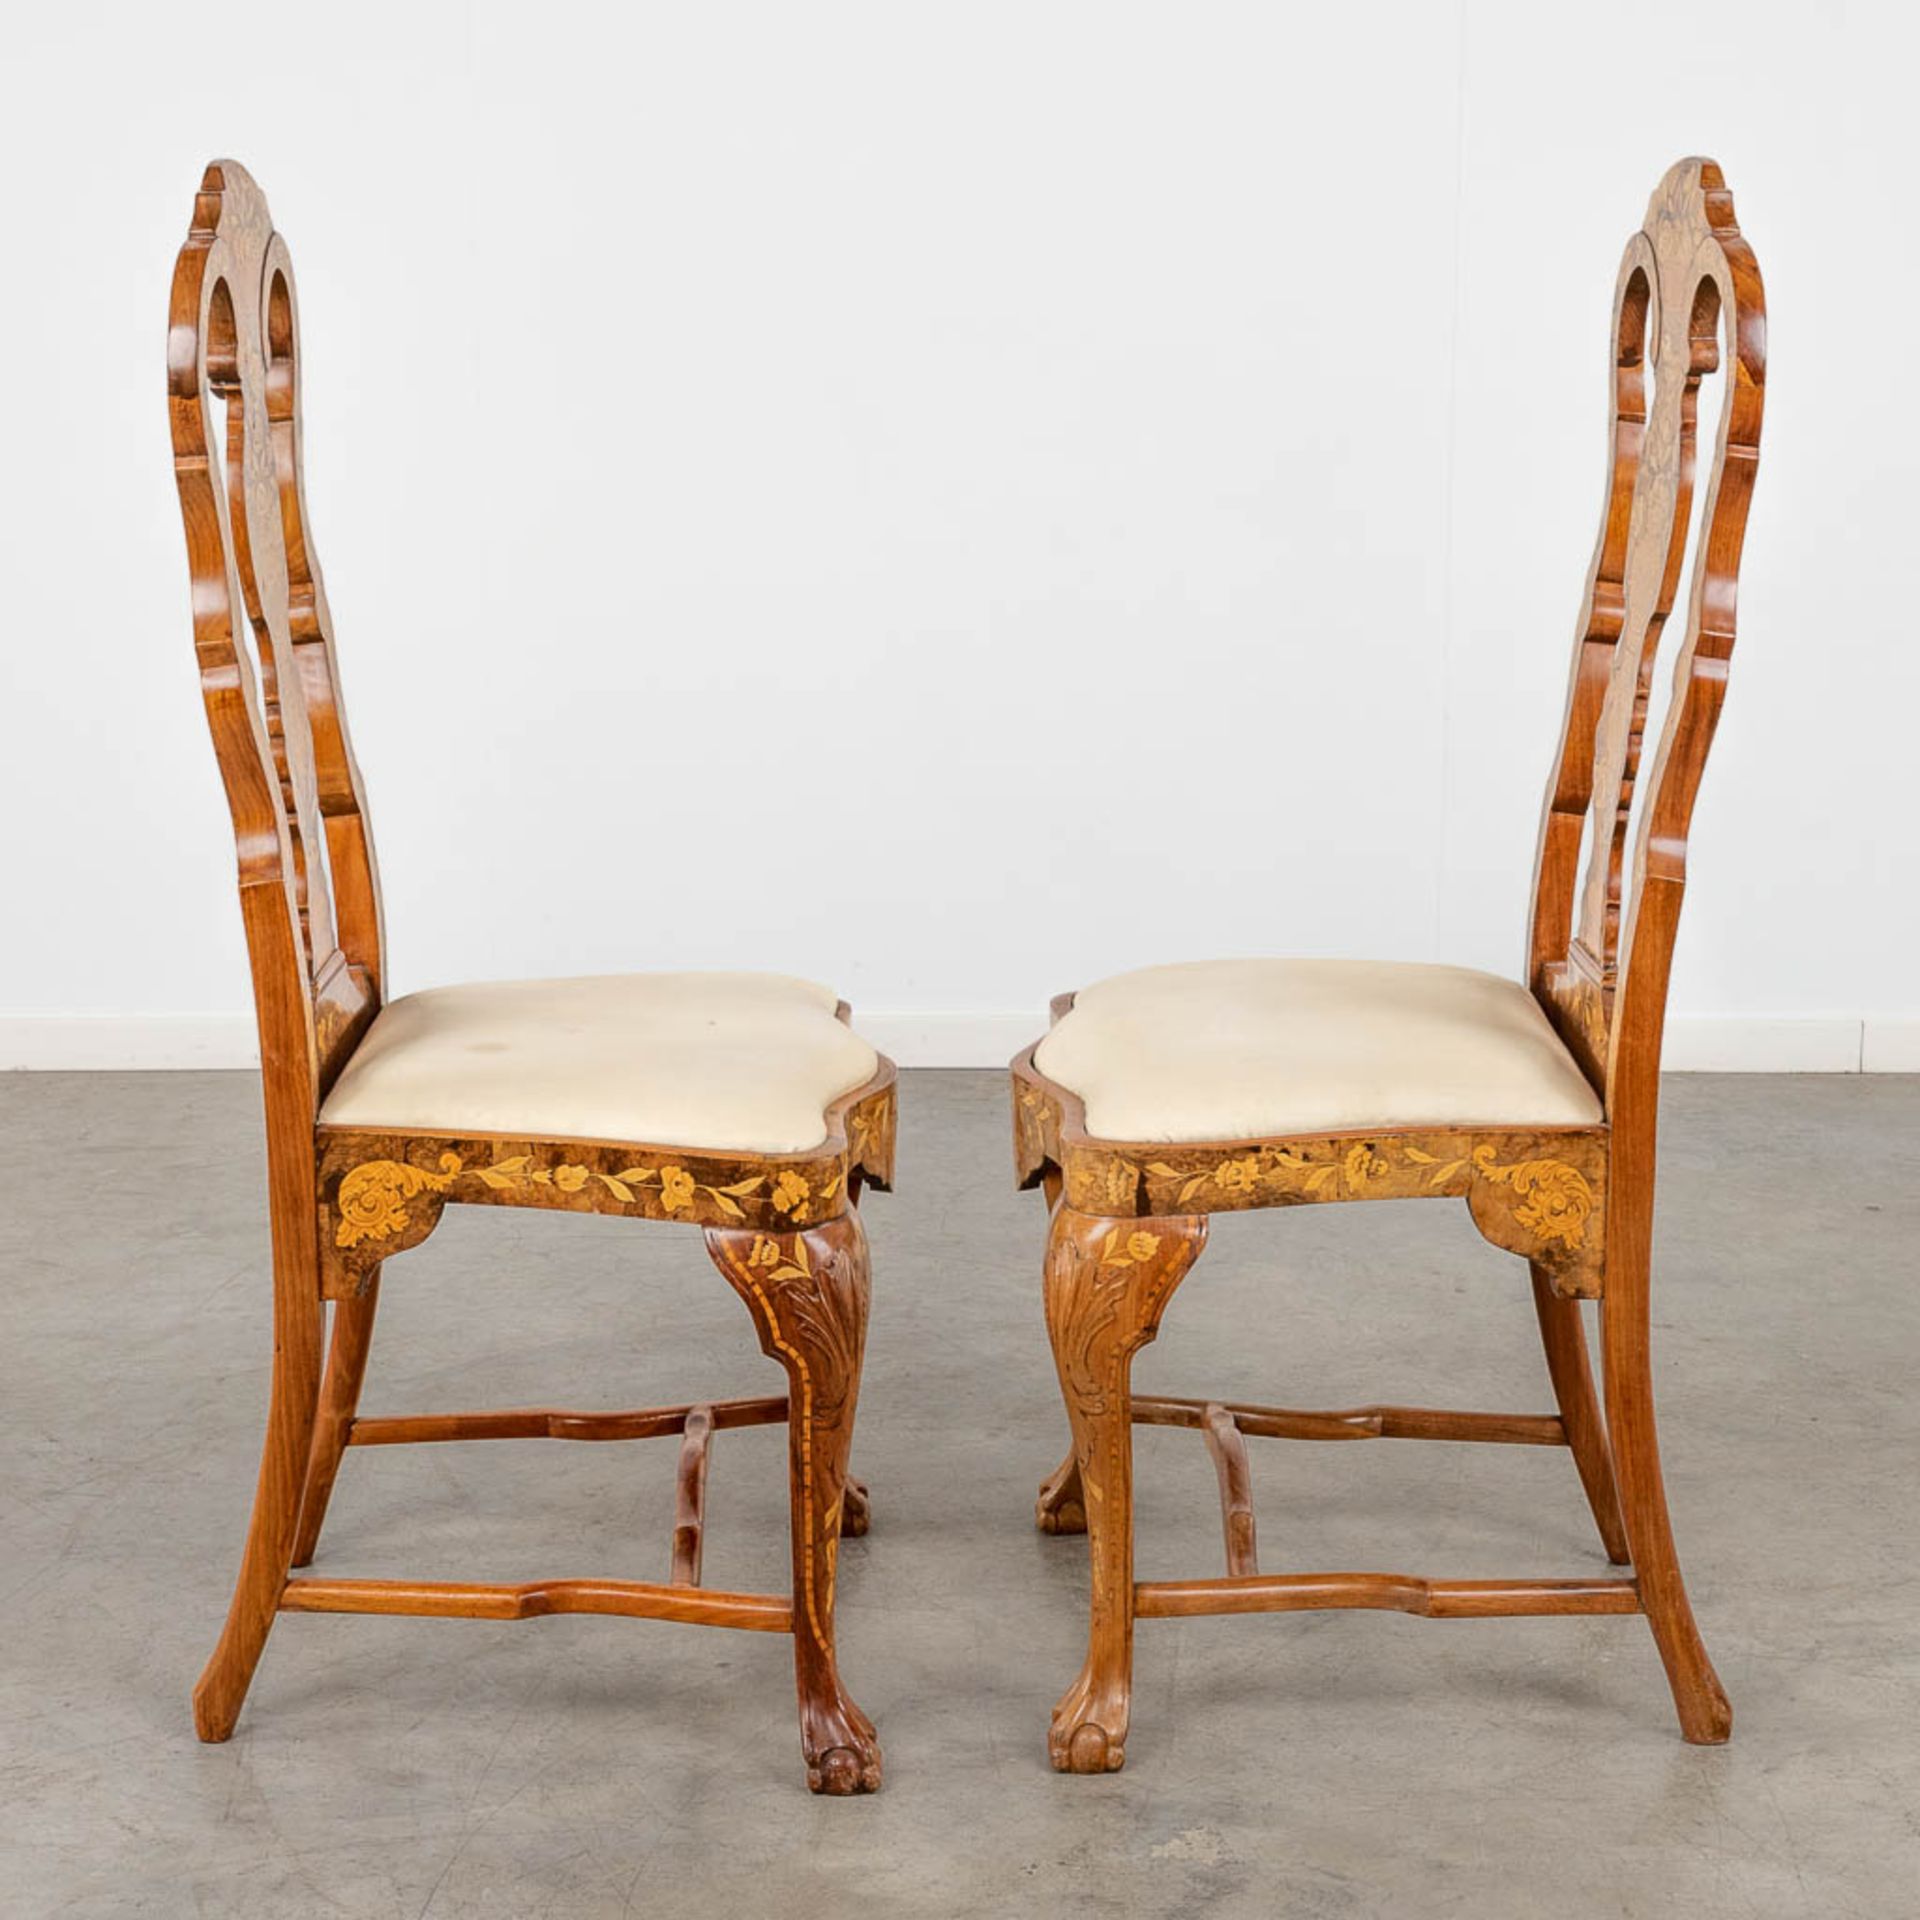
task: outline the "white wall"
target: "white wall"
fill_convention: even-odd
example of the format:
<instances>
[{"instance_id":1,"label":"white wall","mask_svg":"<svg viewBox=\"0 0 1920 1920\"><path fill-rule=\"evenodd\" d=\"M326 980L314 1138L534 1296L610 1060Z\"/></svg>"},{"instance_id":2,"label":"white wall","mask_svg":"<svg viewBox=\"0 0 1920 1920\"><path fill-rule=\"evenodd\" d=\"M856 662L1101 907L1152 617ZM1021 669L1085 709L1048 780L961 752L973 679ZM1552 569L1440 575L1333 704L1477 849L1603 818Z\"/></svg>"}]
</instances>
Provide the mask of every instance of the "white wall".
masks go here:
<instances>
[{"instance_id":1,"label":"white wall","mask_svg":"<svg viewBox=\"0 0 1920 1920\"><path fill-rule=\"evenodd\" d=\"M1920 1063L1910 745L1920 669L1903 582L1920 420L1898 332L1920 293L1920 180L1904 83L1920 41L1903 8L1695 4L1380 6L845 5L244 8L228 22L126 4L10 21L0 111L12 225L0 333L7 383L0 495L5 822L0 1061L33 1064L235 1058L248 1045L247 988L225 820L196 694L163 404L163 302L202 161L232 153L265 185L301 276L312 511L385 869L395 990L471 975L759 965L829 977L908 1060L1002 1059L1061 987L1154 959L1245 951L1356 952L1515 966L1539 799L1602 482L1607 310L1618 252L1666 164L1696 150L1721 159L1768 278L1773 341L1766 455L1748 547L1734 693L1702 807L1676 993L1679 1057L1849 1067Z\"/></svg>"}]
</instances>

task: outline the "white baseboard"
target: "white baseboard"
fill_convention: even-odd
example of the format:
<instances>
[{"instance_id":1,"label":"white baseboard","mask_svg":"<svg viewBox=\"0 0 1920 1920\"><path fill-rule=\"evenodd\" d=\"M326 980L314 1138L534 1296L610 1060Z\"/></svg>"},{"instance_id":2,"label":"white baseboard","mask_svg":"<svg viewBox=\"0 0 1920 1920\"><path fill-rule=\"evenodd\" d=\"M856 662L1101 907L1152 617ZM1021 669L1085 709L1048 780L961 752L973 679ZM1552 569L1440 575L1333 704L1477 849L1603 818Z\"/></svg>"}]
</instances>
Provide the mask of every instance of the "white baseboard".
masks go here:
<instances>
[{"instance_id":1,"label":"white baseboard","mask_svg":"<svg viewBox=\"0 0 1920 1920\"><path fill-rule=\"evenodd\" d=\"M1861 1071L1863 1021L1857 1017L1672 1015L1667 1021L1662 1066L1668 1071L1850 1073Z\"/></svg>"},{"instance_id":2,"label":"white baseboard","mask_svg":"<svg viewBox=\"0 0 1920 1920\"><path fill-rule=\"evenodd\" d=\"M1665 1067L1670 1071L1779 1072L1920 1072L1920 1016L1672 1016L1667 1023ZM257 1063L255 1024L250 1014L0 1017L0 1070L101 1070L250 1068ZM904 1067L997 1068L1046 1028L1045 1010L976 1013L876 1013L857 1016L859 1031Z\"/></svg>"},{"instance_id":3,"label":"white baseboard","mask_svg":"<svg viewBox=\"0 0 1920 1920\"><path fill-rule=\"evenodd\" d=\"M1044 1034L1048 1024L1045 1010L969 1014L947 1013L866 1013L855 1007L853 1024L864 1037L902 1067L968 1068L1005 1067L1014 1055Z\"/></svg>"},{"instance_id":4,"label":"white baseboard","mask_svg":"<svg viewBox=\"0 0 1920 1920\"><path fill-rule=\"evenodd\" d=\"M258 1065L257 1028L252 1014L159 1014L115 1016L0 1016L0 1070L110 1070L251 1068Z\"/></svg>"},{"instance_id":5,"label":"white baseboard","mask_svg":"<svg viewBox=\"0 0 1920 1920\"><path fill-rule=\"evenodd\" d=\"M1866 1072L1920 1072L1920 1018L1891 1016L1879 1017L1869 1016L1864 1024L1861 1066Z\"/></svg>"}]
</instances>

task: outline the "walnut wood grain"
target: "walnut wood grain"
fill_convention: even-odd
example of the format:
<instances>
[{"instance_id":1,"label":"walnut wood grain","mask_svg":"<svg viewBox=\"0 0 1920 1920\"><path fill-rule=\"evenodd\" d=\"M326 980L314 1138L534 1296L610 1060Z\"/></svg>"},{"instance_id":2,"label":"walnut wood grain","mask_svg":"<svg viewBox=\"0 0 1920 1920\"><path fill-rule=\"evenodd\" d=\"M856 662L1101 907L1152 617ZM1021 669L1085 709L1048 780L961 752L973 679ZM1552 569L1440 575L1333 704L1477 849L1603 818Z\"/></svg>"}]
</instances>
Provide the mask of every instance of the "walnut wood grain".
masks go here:
<instances>
[{"instance_id":1,"label":"walnut wood grain","mask_svg":"<svg viewBox=\"0 0 1920 1920\"><path fill-rule=\"evenodd\" d=\"M448 1204L525 1206L706 1227L825 1232L832 1247L860 1241L854 1207L864 1187L891 1185L896 1123L892 1064L827 1107L820 1146L800 1155L721 1154L656 1143L320 1128L319 1107L384 1002L383 901L363 782L349 741L331 618L308 521L301 453L299 326L291 258L256 183L232 161L207 167L172 281L166 363L173 462L185 533L200 688L230 815L260 1043L273 1252L274 1339L268 1424L255 1500L226 1626L193 1694L196 1729L208 1741L229 1737L279 1611L407 1612L509 1619L580 1610L789 1631L798 1612L821 1607L817 1584L797 1584L792 1601L698 1590L701 1514L682 1515L668 1588L583 1580L500 1587L288 1578L315 1556L342 1459L348 1447L474 1437L632 1438L688 1430L689 1408L606 1415L551 1410L358 1419L383 1265L428 1237ZM877 1753L867 1726L812 1770L814 1786L843 1791L848 1765L866 1786L878 1781ZM788 1418L785 1397L713 1406L709 1428ZM805 1653L816 1690L801 1700L807 1741L816 1745L825 1694L818 1652ZM854 1404L848 1391L838 1441L842 1465ZM322 1374L325 1301L334 1315Z\"/></svg>"},{"instance_id":2,"label":"walnut wood grain","mask_svg":"<svg viewBox=\"0 0 1920 1920\"><path fill-rule=\"evenodd\" d=\"M1046 1319L1072 1430L1091 1564L1091 1607L1088 1652L1081 1673L1054 1708L1048 1742L1054 1769L1086 1774L1116 1770L1123 1764L1129 1727L1133 1638L1131 1368L1133 1355L1153 1338L1168 1300L1205 1245L1208 1224L1203 1217L1162 1219L1132 1228L1061 1205L1053 1215L1045 1272Z\"/></svg>"},{"instance_id":3,"label":"walnut wood grain","mask_svg":"<svg viewBox=\"0 0 1920 1920\"><path fill-rule=\"evenodd\" d=\"M1464 1619L1530 1615L1633 1614L1642 1609L1632 1580L1553 1581L1549 1580L1497 1581L1437 1580L1387 1573L1316 1574L1256 1575L1240 1578L1142 1583L1135 1589L1135 1615L1141 1618L1179 1618L1218 1614L1335 1609L1395 1611L1431 1618Z\"/></svg>"},{"instance_id":4,"label":"walnut wood grain","mask_svg":"<svg viewBox=\"0 0 1920 1920\"><path fill-rule=\"evenodd\" d=\"M891 1187L896 1074L883 1059L872 1078L828 1108L826 1136L818 1149L793 1155L717 1154L663 1144L582 1139L542 1140L496 1134L458 1136L321 1127L316 1133L324 1290L332 1297L355 1297L386 1256L418 1245L430 1235L448 1203L529 1207L703 1226L733 1225L775 1232L837 1216L854 1204L858 1184Z\"/></svg>"},{"instance_id":5,"label":"walnut wood grain","mask_svg":"<svg viewBox=\"0 0 1920 1920\"><path fill-rule=\"evenodd\" d=\"M1039 1530L1051 1534L1083 1534L1086 1530L1085 1497L1078 1458L1071 1447L1060 1465L1041 1485L1036 1499L1035 1520Z\"/></svg>"},{"instance_id":6,"label":"walnut wood grain","mask_svg":"<svg viewBox=\"0 0 1920 1920\"><path fill-rule=\"evenodd\" d=\"M865 1536L871 1528L871 1499L868 1487L864 1481L849 1475L846 1482L842 1505L840 1532L843 1538Z\"/></svg>"},{"instance_id":7,"label":"walnut wood grain","mask_svg":"<svg viewBox=\"0 0 1920 1920\"><path fill-rule=\"evenodd\" d=\"M1256 1525L1252 1500L1250 1465L1245 1441L1231 1411L1215 1401L1204 1406L1200 1428L1216 1470L1221 1503L1223 1533L1228 1576L1250 1576L1258 1573Z\"/></svg>"},{"instance_id":8,"label":"walnut wood grain","mask_svg":"<svg viewBox=\"0 0 1920 1920\"><path fill-rule=\"evenodd\" d=\"M699 1586L702 1565L705 1497L714 1425L710 1409L703 1406L690 1409L683 1427L683 1442L676 1473L675 1524L670 1559L670 1584L678 1587Z\"/></svg>"},{"instance_id":9,"label":"walnut wood grain","mask_svg":"<svg viewBox=\"0 0 1920 1920\"><path fill-rule=\"evenodd\" d=\"M1738 227L1721 170L1709 160L1686 160L1670 170L1651 199L1644 228L1627 243L1614 294L1609 494L1577 625L1565 720L1542 814L1528 942L1530 983L1603 1094L1617 1150L1650 1159L1661 1032L1694 803L1724 696L1734 638L1738 570L1757 463L1765 387L1765 299L1757 263ZM1640 794L1649 690L1684 563L1699 451L1695 443L1700 380L1720 368L1722 335L1732 345L1718 442L1712 450L1688 604L1671 668L1675 693ZM1576 899L1582 837L1592 841L1586 874Z\"/></svg>"},{"instance_id":10,"label":"walnut wood grain","mask_svg":"<svg viewBox=\"0 0 1920 1920\"><path fill-rule=\"evenodd\" d=\"M778 1395L664 1408L603 1412L542 1408L357 1419L350 1425L348 1445L359 1446L496 1439L555 1439L578 1442L606 1442L683 1434L691 1415L703 1412L712 1431L783 1422L788 1418L788 1398Z\"/></svg>"},{"instance_id":11,"label":"walnut wood grain","mask_svg":"<svg viewBox=\"0 0 1920 1920\"><path fill-rule=\"evenodd\" d=\"M1605 1426L1595 1392L1580 1302L1558 1296L1547 1275L1535 1269L1532 1278L1534 1298L1548 1372L1559 1405L1561 1438L1573 1453L1580 1480L1610 1562L1625 1566L1630 1560Z\"/></svg>"},{"instance_id":12,"label":"walnut wood grain","mask_svg":"<svg viewBox=\"0 0 1920 1920\"><path fill-rule=\"evenodd\" d=\"M1379 1437L1503 1444L1563 1446L1569 1442L1560 1416L1484 1413L1385 1405L1336 1410L1307 1410L1264 1407L1237 1402L1220 1403L1163 1396L1135 1396L1132 1416L1136 1424L1205 1428L1210 1410L1217 1405L1243 1436L1334 1441L1358 1440Z\"/></svg>"},{"instance_id":13,"label":"walnut wood grain","mask_svg":"<svg viewBox=\"0 0 1920 1920\"><path fill-rule=\"evenodd\" d=\"M569 1579L507 1585L472 1583L300 1578L287 1581L279 1605L287 1612L377 1614L514 1621L577 1613L654 1619L756 1631L791 1632L791 1605L785 1597L725 1592L694 1587L611 1580Z\"/></svg>"},{"instance_id":14,"label":"walnut wood grain","mask_svg":"<svg viewBox=\"0 0 1920 1920\"><path fill-rule=\"evenodd\" d=\"M1464 1197L1477 1227L1490 1242L1536 1261L1568 1296L1595 1296L1603 1273L1608 1141L1604 1128L1435 1128L1353 1131L1314 1136L1265 1136L1197 1143L1121 1142L1090 1136L1080 1096L1039 1072L1030 1046L1012 1062L1017 1173L1023 1186L1038 1185L1050 1166L1058 1171L1066 1202L1082 1212L1120 1219L1383 1199Z\"/></svg>"},{"instance_id":15,"label":"walnut wood grain","mask_svg":"<svg viewBox=\"0 0 1920 1920\"><path fill-rule=\"evenodd\" d=\"M378 1297L377 1269L358 1297L333 1303L331 1335L292 1553L292 1565L302 1568L312 1562L345 1449L353 1440L358 1405L370 1351Z\"/></svg>"},{"instance_id":16,"label":"walnut wood grain","mask_svg":"<svg viewBox=\"0 0 1920 1920\"><path fill-rule=\"evenodd\" d=\"M800 1234L773 1236L736 1229L709 1229L705 1237L709 1256L752 1313L765 1352L787 1371L795 1667L805 1764L813 1790L838 1795L872 1791L881 1783L881 1754L872 1724L848 1694L839 1676L833 1624L837 1561L848 1478L847 1466L863 1358L870 1289L868 1247L858 1213L848 1213Z\"/></svg>"},{"instance_id":17,"label":"walnut wood grain","mask_svg":"<svg viewBox=\"0 0 1920 1920\"><path fill-rule=\"evenodd\" d=\"M1087 1743L1063 1759L1061 1709L1049 1738L1056 1765L1087 1772L1118 1765L1124 1744L1133 1617L1324 1606L1384 1607L1441 1618L1516 1613L1646 1613L1688 1741L1724 1741L1732 1720L1685 1595L1663 1490L1651 1392L1649 1295L1660 1051L1693 807L1722 704L1735 633L1738 570L1758 455L1765 382L1765 304L1760 276L1716 164L1691 158L1665 174L1618 270L1609 333L1609 474L1604 514L1579 611L1566 706L1542 816L1529 916L1526 982L1601 1100L1601 1123L1576 1129L1392 1126L1327 1135L1165 1142L1095 1138L1079 1097L1038 1070L1030 1047L1012 1065L1014 1171L1055 1210L1046 1273L1056 1354L1062 1337L1052 1302L1085 1299L1090 1246L1171 1229L1197 1253L1207 1216L1220 1211L1393 1198L1463 1198L1482 1236L1527 1260L1557 1417L1383 1407L1321 1413L1198 1400L1141 1399L1117 1417L1112 1384L1061 1367L1076 1448L1041 1488L1035 1518L1048 1533L1092 1532L1096 1571L1092 1657L1066 1713L1066 1740ZM1266 1575L1143 1586L1123 1603L1111 1585L1131 1559L1131 1481L1111 1464L1096 1489L1084 1428L1113 1461L1113 1429L1135 1421L1200 1427L1227 1483L1233 1437L1412 1437L1569 1446L1606 1554L1634 1577L1609 1581L1442 1582L1397 1575ZM1100 1304L1108 1343L1147 1337L1168 1291L1145 1268L1112 1271ZM1726 387L1717 441L1698 445L1700 383L1718 374ZM1580 1299L1598 1299L1605 1395L1595 1389ZM1664 652L1675 689L1657 740L1648 742L1653 683Z\"/></svg>"}]
</instances>

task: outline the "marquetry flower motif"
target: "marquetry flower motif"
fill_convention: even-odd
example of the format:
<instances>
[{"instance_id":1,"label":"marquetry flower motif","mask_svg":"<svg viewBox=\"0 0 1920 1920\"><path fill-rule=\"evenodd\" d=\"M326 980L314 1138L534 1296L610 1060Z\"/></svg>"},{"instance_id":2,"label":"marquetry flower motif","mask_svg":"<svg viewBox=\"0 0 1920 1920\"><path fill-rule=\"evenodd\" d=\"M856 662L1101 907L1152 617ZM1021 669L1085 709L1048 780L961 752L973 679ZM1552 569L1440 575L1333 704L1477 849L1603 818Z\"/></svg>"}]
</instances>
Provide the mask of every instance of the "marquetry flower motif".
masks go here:
<instances>
[{"instance_id":1,"label":"marquetry flower motif","mask_svg":"<svg viewBox=\"0 0 1920 1920\"><path fill-rule=\"evenodd\" d=\"M1383 1177L1390 1171L1388 1162L1376 1153L1368 1143L1360 1143L1349 1149L1343 1160L1344 1178L1349 1189L1359 1191L1368 1184Z\"/></svg>"},{"instance_id":2,"label":"marquetry flower motif","mask_svg":"<svg viewBox=\"0 0 1920 1920\"><path fill-rule=\"evenodd\" d=\"M804 1236L793 1236L791 1256L784 1250L779 1239L766 1235L756 1235L749 1250L747 1265L751 1268L763 1270L767 1281L774 1282L811 1277L811 1272Z\"/></svg>"},{"instance_id":3,"label":"marquetry flower motif","mask_svg":"<svg viewBox=\"0 0 1920 1920\"><path fill-rule=\"evenodd\" d=\"M407 1224L407 1203L423 1191L444 1191L451 1183L461 1163L451 1154L442 1156L441 1170L435 1173L390 1159L365 1163L351 1170L340 1182L334 1207L338 1216L336 1244L351 1248L365 1239L386 1240Z\"/></svg>"},{"instance_id":4,"label":"marquetry flower motif","mask_svg":"<svg viewBox=\"0 0 1920 1920\"><path fill-rule=\"evenodd\" d=\"M644 1206L644 1189L655 1188L658 1211L670 1216L686 1211L738 1222L747 1216L739 1202L761 1190L768 1176L759 1174L723 1187L696 1181L691 1171L672 1165L656 1168L631 1165L612 1173L568 1161L550 1168L535 1166L532 1154L506 1155L484 1166L464 1167L457 1154L442 1153L437 1172L392 1160L369 1161L351 1169L340 1179L334 1198L335 1241L342 1249L391 1238L408 1226L410 1202L425 1192L445 1193L459 1180L473 1181L500 1193L544 1188L568 1196L584 1193L596 1182L622 1204ZM831 1199L841 1185L837 1174L815 1194L801 1175L786 1171L780 1176L785 1192L775 1204L797 1222L805 1218L807 1200L819 1205Z\"/></svg>"},{"instance_id":5,"label":"marquetry flower motif","mask_svg":"<svg viewBox=\"0 0 1920 1920\"><path fill-rule=\"evenodd\" d=\"M890 1129L894 1118L891 1100L873 1100L855 1109L851 1121L853 1158L871 1167L883 1167L890 1157Z\"/></svg>"},{"instance_id":6,"label":"marquetry flower motif","mask_svg":"<svg viewBox=\"0 0 1920 1920\"><path fill-rule=\"evenodd\" d=\"M1476 1146L1470 1154L1447 1158L1401 1142L1362 1142L1342 1145L1323 1158L1298 1148L1271 1146L1194 1171L1151 1160L1142 1171L1150 1182L1177 1183L1169 1211L1195 1203L1208 1189L1229 1199L1334 1199L1347 1196L1410 1197L1451 1186L1458 1192L1460 1176L1507 1188L1517 1197L1512 1216L1520 1228L1538 1240L1581 1249L1597 1202L1592 1186L1576 1166L1544 1158L1500 1164L1491 1145ZM1127 1197L1141 1169L1116 1161L1125 1170ZM1124 1264L1113 1256L1121 1243L1110 1236L1104 1264Z\"/></svg>"},{"instance_id":7,"label":"marquetry flower motif","mask_svg":"<svg viewBox=\"0 0 1920 1920\"><path fill-rule=\"evenodd\" d=\"M808 1181L796 1171L785 1169L776 1178L769 1198L775 1211L790 1215L797 1224L807 1218L807 1202L812 1192Z\"/></svg>"},{"instance_id":8,"label":"marquetry flower motif","mask_svg":"<svg viewBox=\"0 0 1920 1920\"><path fill-rule=\"evenodd\" d=\"M1102 1244L1100 1264L1104 1266L1124 1266L1147 1263L1155 1256L1161 1243L1161 1237L1144 1231L1133 1231L1123 1236L1118 1228L1109 1232Z\"/></svg>"}]
</instances>

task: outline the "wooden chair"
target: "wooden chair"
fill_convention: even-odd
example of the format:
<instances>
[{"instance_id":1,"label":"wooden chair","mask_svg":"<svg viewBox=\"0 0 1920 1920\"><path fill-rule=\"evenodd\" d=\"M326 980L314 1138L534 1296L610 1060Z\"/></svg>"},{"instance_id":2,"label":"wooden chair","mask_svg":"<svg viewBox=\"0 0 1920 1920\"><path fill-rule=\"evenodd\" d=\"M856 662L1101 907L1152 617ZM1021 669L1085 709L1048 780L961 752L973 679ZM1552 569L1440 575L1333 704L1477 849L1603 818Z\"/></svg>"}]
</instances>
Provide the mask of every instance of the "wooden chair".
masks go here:
<instances>
[{"instance_id":1,"label":"wooden chair","mask_svg":"<svg viewBox=\"0 0 1920 1920\"><path fill-rule=\"evenodd\" d=\"M770 975L670 975L468 986L383 1002L383 914L364 797L341 707L330 620L307 525L301 476L298 337L292 267L259 188L238 165L207 168L172 284L167 375L175 467L186 532L201 686L234 827L264 1076L274 1276L274 1347L267 1435L253 1512L229 1618L193 1696L200 1737L228 1738L277 1613L342 1612L517 1619L578 1611L792 1633L804 1756L814 1790L850 1794L879 1785L875 1732L839 1681L832 1625L839 1535L866 1530L866 1493L847 1473L867 1314L870 1268L857 1202L863 1184L889 1184L894 1138L894 1069L853 1033L830 991ZM788 1379L786 1395L635 1411L528 1410L363 1419L356 1414L384 1261L427 1238L448 1203L526 1206L694 1226ZM312 1560L343 1451L352 1446L532 1436L596 1441L680 1434L677 1520L663 1581L565 1579L510 1586L289 1576ZM790 1433L792 1595L715 1592L700 1585L708 1446L717 1430L785 1421Z\"/></svg>"},{"instance_id":2,"label":"wooden chair","mask_svg":"<svg viewBox=\"0 0 1920 1920\"><path fill-rule=\"evenodd\" d=\"M1052 1032L1013 1063L1015 1154L1022 1186L1044 1186L1053 1214L1045 1268L1045 1307L1074 1444L1037 1503L1043 1530L1091 1534L1091 1640L1083 1671L1054 1709L1050 1745L1055 1767L1085 1774L1121 1767L1127 1740L1134 1619L1330 1607L1388 1608L1434 1618L1645 1613L1688 1741L1725 1741L1731 1712L1698 1634L1675 1555L1659 1465L1649 1373L1649 1274L1662 1025L1695 796L1723 697L1734 636L1735 586L1761 431L1765 338L1762 283L1717 165L1693 158L1668 172L1626 250L1615 295L1611 484L1578 628L1567 709L1546 799L1533 890L1525 985L1453 968L1280 960L1148 969L1055 1002ZM1526 1259L1558 1414L1513 1416L1379 1405L1325 1413L1130 1395L1130 1367L1204 1243L1216 1210L1442 1195L1464 1199L1483 1236ZM1620 1578L1467 1582L1378 1573L1264 1574L1258 1568L1244 1435L1318 1439L1389 1437L1568 1446L1610 1560L1632 1570ZM1135 1584L1132 1557L1131 1424L1197 1427L1219 1472L1227 1577ZM1723 330L1731 360L1663 733L1643 783L1642 746L1655 657L1688 552L1698 384L1717 367ZM1588 1366L1580 1299L1598 1300L1604 1363L1604 1419Z\"/></svg>"}]
</instances>

